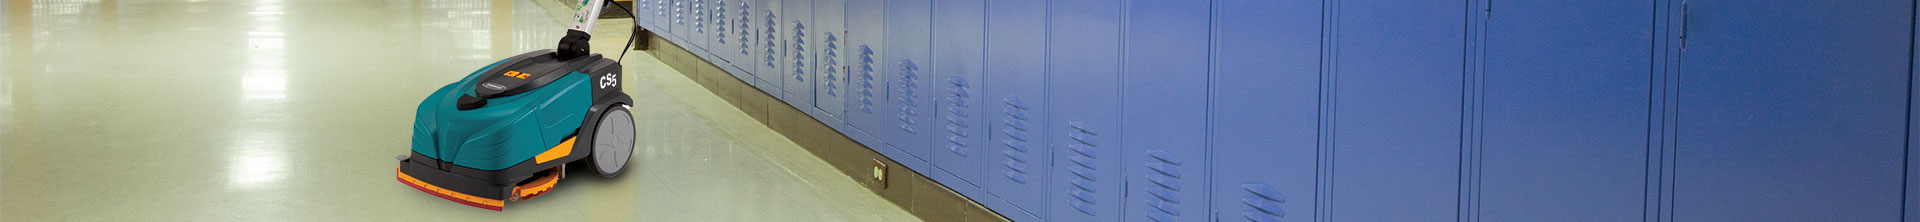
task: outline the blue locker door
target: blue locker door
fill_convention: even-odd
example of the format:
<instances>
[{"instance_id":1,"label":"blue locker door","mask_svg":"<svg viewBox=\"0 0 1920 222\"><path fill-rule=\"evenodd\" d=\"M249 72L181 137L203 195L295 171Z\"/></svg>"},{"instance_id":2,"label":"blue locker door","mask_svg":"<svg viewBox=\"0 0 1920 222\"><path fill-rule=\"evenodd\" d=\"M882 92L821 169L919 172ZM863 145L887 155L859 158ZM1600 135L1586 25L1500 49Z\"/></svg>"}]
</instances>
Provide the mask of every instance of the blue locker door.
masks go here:
<instances>
[{"instance_id":1,"label":"blue locker door","mask_svg":"<svg viewBox=\"0 0 1920 222\"><path fill-rule=\"evenodd\" d=\"M952 175L955 180L941 180L944 176L934 176L935 179L963 194L980 198L978 191L986 175L984 169L991 145L987 141L987 122L982 109L982 92L985 63L985 25L985 0L944 0L933 2L933 42L937 42L932 50L933 83L930 88L938 99L934 100L934 109L932 156L934 167Z\"/></svg>"},{"instance_id":2,"label":"blue locker door","mask_svg":"<svg viewBox=\"0 0 1920 222\"><path fill-rule=\"evenodd\" d=\"M1335 90L1333 182L1329 217L1358 221L1451 221L1456 219L1460 176L1462 93L1466 6L1459 1L1422 0L1418 1L1343 1L1336 8L1334 59Z\"/></svg>"},{"instance_id":3,"label":"blue locker door","mask_svg":"<svg viewBox=\"0 0 1920 222\"><path fill-rule=\"evenodd\" d=\"M811 32L807 35L818 35L815 39L819 40L820 52L816 53L818 57L813 68L815 74L820 79L813 81L815 102L812 106L835 118L840 118L845 109L848 85L849 73L845 68L856 54L848 49L858 49L848 47L844 23L844 12L845 0L816 0L813 9L814 24L809 28Z\"/></svg>"},{"instance_id":4,"label":"blue locker door","mask_svg":"<svg viewBox=\"0 0 1920 222\"><path fill-rule=\"evenodd\" d=\"M1046 1L1014 0L988 0L986 42L987 82L982 104L989 123L989 155L987 191L1018 209L995 208L997 212L1017 221L1039 221L1047 211L1045 187L1049 180L1047 167L1052 165L1047 140L1049 134L1044 126L1048 123L1045 92L1046 25ZM999 203L982 203L992 207Z\"/></svg>"},{"instance_id":5,"label":"blue locker door","mask_svg":"<svg viewBox=\"0 0 1920 222\"><path fill-rule=\"evenodd\" d=\"M691 28L688 34L690 38L689 41L692 47L687 48L696 52L695 55L706 53L708 42L711 41L711 34L707 22L709 18L707 2L712 0L690 0L688 5L687 18L688 26Z\"/></svg>"},{"instance_id":6,"label":"blue locker door","mask_svg":"<svg viewBox=\"0 0 1920 222\"><path fill-rule=\"evenodd\" d=\"M691 28L690 25L688 9L692 0L671 0L672 4L670 9L671 27L669 31L675 38L670 39L678 45L690 51L696 49L687 42Z\"/></svg>"},{"instance_id":7,"label":"blue locker door","mask_svg":"<svg viewBox=\"0 0 1920 222\"><path fill-rule=\"evenodd\" d=\"M734 2L728 14L731 34L729 33L729 47L724 47L725 51L719 54L725 54L729 57L727 66L738 70L730 70L734 76L747 83L752 83L756 74L756 69L760 54L758 36L760 25L754 22L762 13L757 11L765 2L761 0L729 0Z\"/></svg>"},{"instance_id":8,"label":"blue locker door","mask_svg":"<svg viewBox=\"0 0 1920 222\"><path fill-rule=\"evenodd\" d=\"M1209 2L1196 0L1180 1L1146 0L1129 0L1126 21L1123 61L1125 75L1121 75L1123 103L1121 109L1122 128L1118 136L1129 140L1120 141L1124 151L1115 153L1121 155L1128 186L1123 210L1125 221L1206 221L1208 213L1206 151L1207 101L1199 98L1207 98L1208 81Z\"/></svg>"},{"instance_id":9,"label":"blue locker door","mask_svg":"<svg viewBox=\"0 0 1920 222\"><path fill-rule=\"evenodd\" d=\"M781 22L784 27L781 41L786 41L785 64L780 80L785 82L781 98L796 109L812 106L814 99L811 81L816 81L812 68L815 64L819 41L817 35L812 34L813 16L813 0L791 0L783 2L782 8L785 15Z\"/></svg>"},{"instance_id":10,"label":"blue locker door","mask_svg":"<svg viewBox=\"0 0 1920 222\"><path fill-rule=\"evenodd\" d=\"M1214 2L1212 56L1213 68L1209 101L1212 153L1211 202L1219 221L1314 221L1318 165L1319 111L1321 86L1322 0L1259 1L1255 0L1221 0ZM1169 153L1177 158L1186 153Z\"/></svg>"},{"instance_id":11,"label":"blue locker door","mask_svg":"<svg viewBox=\"0 0 1920 222\"><path fill-rule=\"evenodd\" d=\"M1650 80L1654 0L1628 1L1578 1L1560 2L1526 1L1498 2L1486 26L1482 135L1479 218L1486 221L1551 221L1579 218L1596 221L1629 221L1642 219L1646 192Z\"/></svg>"},{"instance_id":12,"label":"blue locker door","mask_svg":"<svg viewBox=\"0 0 1920 222\"><path fill-rule=\"evenodd\" d=\"M637 0L633 1L630 13L634 16L636 26L647 27L652 26L651 22L654 21L652 14L655 0ZM616 8L602 9L605 10L611 10Z\"/></svg>"},{"instance_id":13,"label":"blue locker door","mask_svg":"<svg viewBox=\"0 0 1920 222\"><path fill-rule=\"evenodd\" d=\"M649 11L646 14L652 17L652 22L650 28L654 28L653 32L657 35L661 35L663 38L667 35L671 35L669 28L671 26L672 20L670 15L672 0L649 0L654 3L647 9L638 9Z\"/></svg>"},{"instance_id":14,"label":"blue locker door","mask_svg":"<svg viewBox=\"0 0 1920 222\"><path fill-rule=\"evenodd\" d=\"M1913 1L1764 1L1689 0L1684 24L1686 29L1681 61L1673 195L1673 221L1893 221L1901 219L1905 125L1913 9Z\"/></svg>"},{"instance_id":15,"label":"blue locker door","mask_svg":"<svg viewBox=\"0 0 1920 222\"><path fill-rule=\"evenodd\" d=\"M895 160L911 166L926 163L930 150L931 134L928 125L940 125L930 122L934 105L929 96L937 86L933 84L930 62L931 2L927 0L895 0L887 2L885 38L886 50L885 71L889 73L886 108L893 109L891 129L877 131L888 132L880 134L888 144L910 155L912 159L895 158Z\"/></svg>"},{"instance_id":16,"label":"blue locker door","mask_svg":"<svg viewBox=\"0 0 1920 222\"><path fill-rule=\"evenodd\" d=\"M782 77L788 72L782 69L788 66L784 63L787 59L786 44L790 39L785 36L789 34L788 25L779 22L784 20L783 1L806 1L804 0L757 0L763 2L756 11L760 16L753 21L757 26L757 39L756 57L752 66L756 71L755 80L748 80L763 91L774 96L781 96Z\"/></svg>"},{"instance_id":17,"label":"blue locker door","mask_svg":"<svg viewBox=\"0 0 1920 222\"><path fill-rule=\"evenodd\" d=\"M846 115L846 121L858 132L850 132L854 138L878 136L880 131L891 129L892 117L883 105L887 91L887 82L881 55L883 39L885 0L847 0L845 6L845 21L847 49L850 74ZM880 144L865 144L879 152L889 152Z\"/></svg>"},{"instance_id":18,"label":"blue locker door","mask_svg":"<svg viewBox=\"0 0 1920 222\"><path fill-rule=\"evenodd\" d=\"M727 67L737 54L733 49L736 47L731 39L734 35L734 27L732 27L731 12L737 11L735 6L728 4L736 0L706 0L709 9L706 17L708 29L707 31L709 38L707 49L716 59L709 61L721 67Z\"/></svg>"},{"instance_id":19,"label":"blue locker door","mask_svg":"<svg viewBox=\"0 0 1920 222\"><path fill-rule=\"evenodd\" d=\"M1120 101L1119 95L1121 2L1117 0L1052 0L1049 7L1053 9L1048 19L1049 52L1047 72L1050 79L1047 83L1051 121L1045 124L1050 130L1051 144L1048 149L1056 152L1052 173L1050 219L1057 221L1119 221L1123 180L1120 167L1119 125Z\"/></svg>"}]
</instances>

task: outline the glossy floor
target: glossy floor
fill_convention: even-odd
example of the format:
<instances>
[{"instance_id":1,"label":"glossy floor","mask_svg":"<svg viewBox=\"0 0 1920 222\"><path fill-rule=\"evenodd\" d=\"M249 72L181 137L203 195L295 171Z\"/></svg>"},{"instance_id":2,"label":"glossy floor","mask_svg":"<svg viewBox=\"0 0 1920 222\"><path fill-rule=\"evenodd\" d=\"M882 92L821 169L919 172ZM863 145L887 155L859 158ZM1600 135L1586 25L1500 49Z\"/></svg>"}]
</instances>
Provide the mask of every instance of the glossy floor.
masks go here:
<instances>
[{"instance_id":1,"label":"glossy floor","mask_svg":"<svg viewBox=\"0 0 1920 222\"><path fill-rule=\"evenodd\" d=\"M626 54L628 93L634 96L639 145L626 174L615 179L579 174L562 181L556 191L533 200L509 203L505 212L488 211L448 202L407 187L393 180L394 156L407 152L413 108L427 93L501 57L550 46L563 33L559 18L567 13L557 0L426 0L250 1L206 0L149 1L129 0L2 0L0 30L0 153L0 221L258 221L262 220L361 221L587 220L602 221L913 221L912 217L644 53ZM631 19L607 19L596 29L595 52L617 52Z\"/></svg>"}]
</instances>

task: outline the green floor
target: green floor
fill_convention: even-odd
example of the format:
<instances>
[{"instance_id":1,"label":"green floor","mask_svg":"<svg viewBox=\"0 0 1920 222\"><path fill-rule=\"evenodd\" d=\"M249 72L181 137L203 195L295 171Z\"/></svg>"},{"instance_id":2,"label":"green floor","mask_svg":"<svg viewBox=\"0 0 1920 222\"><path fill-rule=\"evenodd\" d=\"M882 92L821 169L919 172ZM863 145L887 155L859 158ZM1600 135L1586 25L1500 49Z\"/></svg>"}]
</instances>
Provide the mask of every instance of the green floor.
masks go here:
<instances>
[{"instance_id":1,"label":"green floor","mask_svg":"<svg viewBox=\"0 0 1920 222\"><path fill-rule=\"evenodd\" d=\"M416 191L394 181L395 156L407 153L414 107L429 92L500 58L551 45L565 32L557 18L569 12L549 0L399 0L271 1L0 0L0 68L0 180L0 221L560 221L912 221L916 219L641 51L626 54L628 93L634 96L638 143L628 173L613 179L578 173L560 182L555 191L536 199L509 203L503 213L468 207ZM606 19L596 29L595 51L617 55L632 20Z\"/></svg>"}]
</instances>

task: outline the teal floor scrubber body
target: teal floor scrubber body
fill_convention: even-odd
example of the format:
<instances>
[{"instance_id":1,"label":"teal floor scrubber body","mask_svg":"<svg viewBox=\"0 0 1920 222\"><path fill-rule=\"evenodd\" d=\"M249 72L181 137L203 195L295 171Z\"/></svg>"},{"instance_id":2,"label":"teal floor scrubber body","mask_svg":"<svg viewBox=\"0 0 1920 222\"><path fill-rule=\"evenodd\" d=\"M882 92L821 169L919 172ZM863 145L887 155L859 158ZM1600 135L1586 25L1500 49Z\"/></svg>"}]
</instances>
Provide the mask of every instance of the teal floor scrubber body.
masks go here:
<instances>
[{"instance_id":1,"label":"teal floor scrubber body","mask_svg":"<svg viewBox=\"0 0 1920 222\"><path fill-rule=\"evenodd\" d=\"M634 142L634 122L629 110L632 99L622 91L622 70L619 62L587 51L588 29L601 8L602 0L582 0L575 15L576 21L555 50L537 50L496 62L434 92L418 106L413 128L411 154L400 157L396 180L421 191L466 205L493 210L502 210L506 201L527 199L550 191L560 178L564 177L567 164L580 162L599 175L610 177L620 174L631 155Z\"/></svg>"}]
</instances>

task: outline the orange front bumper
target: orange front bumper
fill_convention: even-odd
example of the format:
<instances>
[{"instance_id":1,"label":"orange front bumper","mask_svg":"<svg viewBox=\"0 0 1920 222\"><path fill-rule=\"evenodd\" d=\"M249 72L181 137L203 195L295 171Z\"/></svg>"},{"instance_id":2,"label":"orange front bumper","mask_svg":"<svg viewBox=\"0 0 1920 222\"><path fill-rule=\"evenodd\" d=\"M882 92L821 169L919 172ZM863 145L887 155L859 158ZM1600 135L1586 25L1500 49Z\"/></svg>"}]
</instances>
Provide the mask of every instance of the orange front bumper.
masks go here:
<instances>
[{"instance_id":1,"label":"orange front bumper","mask_svg":"<svg viewBox=\"0 0 1920 222\"><path fill-rule=\"evenodd\" d=\"M497 211L502 211L505 201L503 200L484 198L441 188L437 186L423 182L396 169L397 180L407 185L424 192L452 201L475 207Z\"/></svg>"}]
</instances>

